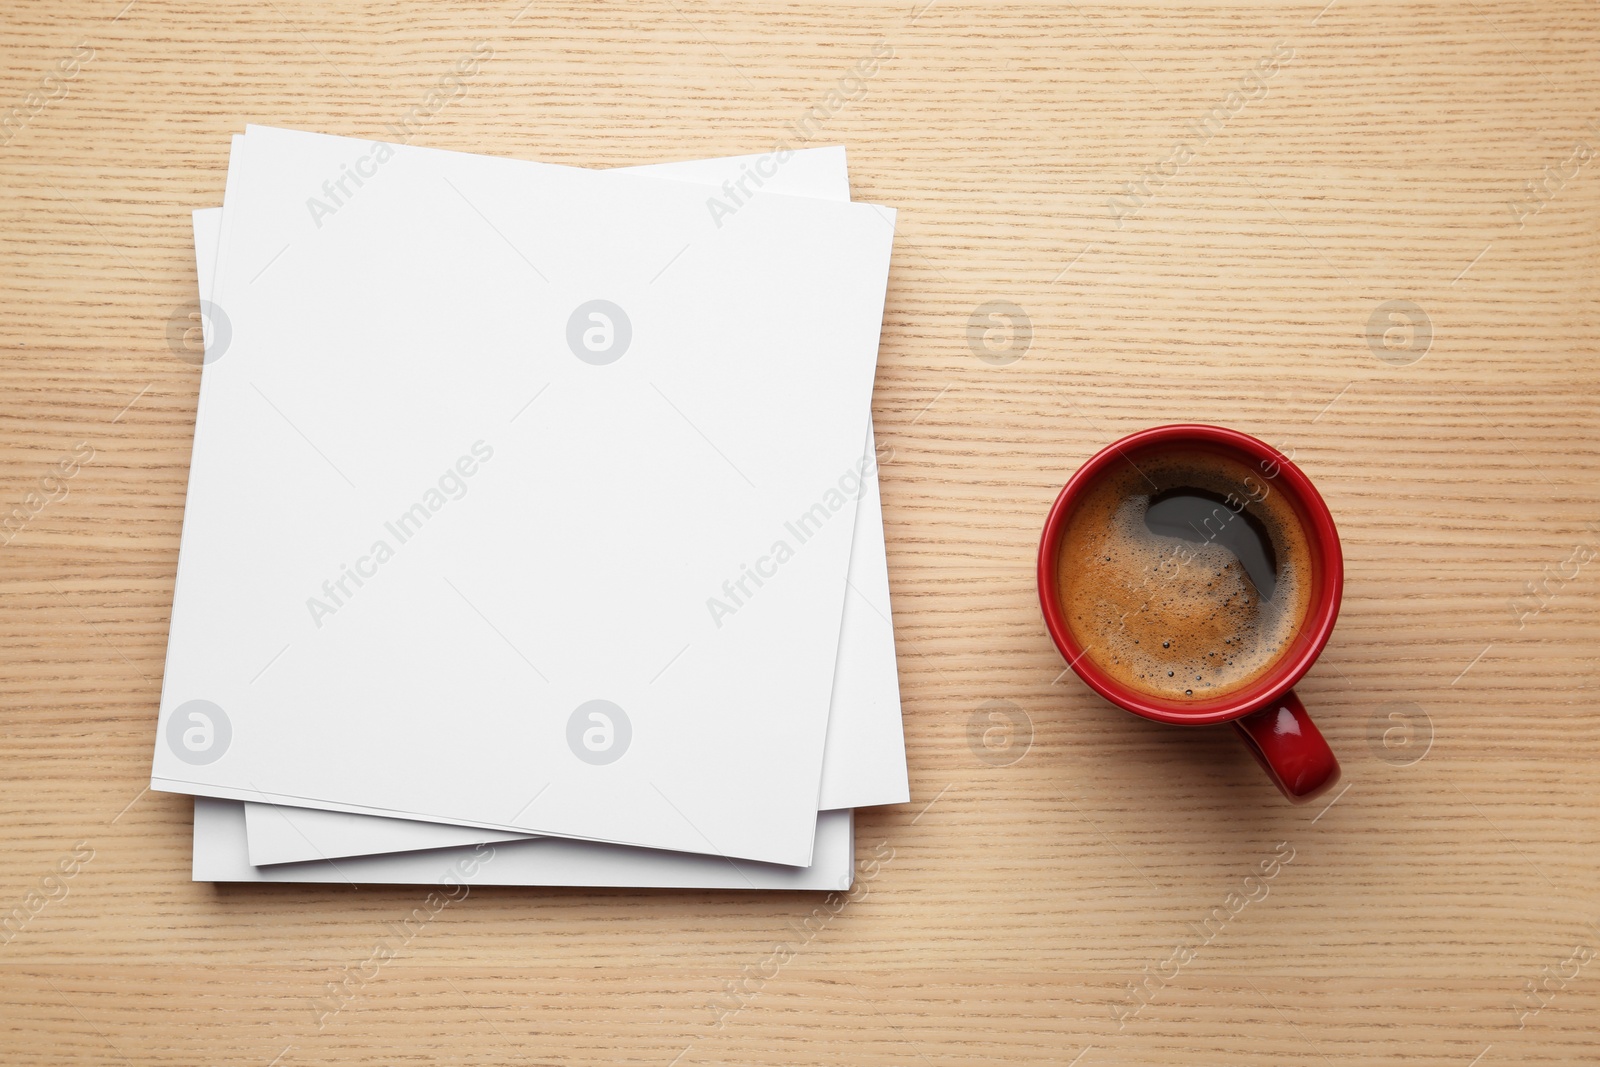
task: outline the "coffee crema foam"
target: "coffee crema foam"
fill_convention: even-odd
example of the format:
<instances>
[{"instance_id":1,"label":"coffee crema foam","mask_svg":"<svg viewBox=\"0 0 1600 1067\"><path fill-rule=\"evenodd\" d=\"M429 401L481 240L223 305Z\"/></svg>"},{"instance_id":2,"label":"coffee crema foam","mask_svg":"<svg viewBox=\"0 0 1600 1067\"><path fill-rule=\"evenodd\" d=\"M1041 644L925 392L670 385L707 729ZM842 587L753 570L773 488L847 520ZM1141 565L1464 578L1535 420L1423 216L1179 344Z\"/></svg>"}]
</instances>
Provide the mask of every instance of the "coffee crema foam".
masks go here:
<instances>
[{"instance_id":1,"label":"coffee crema foam","mask_svg":"<svg viewBox=\"0 0 1600 1067\"><path fill-rule=\"evenodd\" d=\"M1129 464L1102 476L1085 494L1068 521L1056 562L1059 601L1069 626L1088 659L1123 686L1150 696L1179 701L1215 699L1245 688L1267 672L1291 642L1307 613L1310 595L1310 548L1298 517L1284 493L1246 464L1217 453L1139 456L1137 470ZM1277 583L1269 598L1263 599L1238 558L1223 544L1158 534L1145 525L1152 495L1179 488L1197 489L1225 497L1195 536L1213 538L1227 526L1253 516L1270 539Z\"/></svg>"}]
</instances>

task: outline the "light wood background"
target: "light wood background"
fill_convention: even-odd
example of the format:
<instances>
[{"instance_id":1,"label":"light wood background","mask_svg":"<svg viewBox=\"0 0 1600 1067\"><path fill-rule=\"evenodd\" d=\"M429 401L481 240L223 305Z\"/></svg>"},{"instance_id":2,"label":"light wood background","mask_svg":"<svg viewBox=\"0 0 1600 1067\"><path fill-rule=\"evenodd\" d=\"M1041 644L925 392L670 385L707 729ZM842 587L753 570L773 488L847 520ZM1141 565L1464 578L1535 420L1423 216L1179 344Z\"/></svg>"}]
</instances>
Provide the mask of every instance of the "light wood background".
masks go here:
<instances>
[{"instance_id":1,"label":"light wood background","mask_svg":"<svg viewBox=\"0 0 1600 1067\"><path fill-rule=\"evenodd\" d=\"M0 16L0 107L20 106L79 45L93 54L0 149L0 512L16 507L82 441L94 456L0 551L0 913L45 890L55 897L0 947L0 1061L22 1064L678 1064L1100 1065L1594 1064L1600 1044L1600 645L1600 486L1599 163L1572 156L1578 142L1600 149L1600 9L1593 2L981 4L490 3L72 0L7 6ZM901 210L875 401L897 633L914 801L859 818L860 858L886 857L839 912L776 970L767 959L824 902L807 894L479 889L440 916L324 1027L312 1002L421 901L421 889L192 885L187 798L146 792L199 371L168 333L195 305L189 210L220 203L229 135L252 121L375 138L423 99L478 40L493 49L461 96L418 125L414 143L597 166L767 150L881 41L894 52L813 142L848 144L855 195ZM1284 804L1225 727L1182 732L1115 712L1063 670L1036 608L1031 561L1045 509L1074 467L1112 437L1176 419L1227 423L1294 450L1341 524L1349 568L1343 616L1327 652L1299 690L1344 763L1344 788L1328 806ZM1119 227L1106 201L1167 157L1276 45L1293 56ZM1295 858L1173 976L1168 959L1282 841ZM1032 340L980 359L967 332L975 308L999 299L1024 309ZM1396 351L1368 343L1368 318L1396 299L1422 308L1432 341ZM974 746L998 700L1032 723ZM93 854L65 883L45 881L76 846ZM712 1003L741 981L743 1007L720 1022ZM1542 583L1543 610L1518 618L1527 583Z\"/></svg>"}]
</instances>

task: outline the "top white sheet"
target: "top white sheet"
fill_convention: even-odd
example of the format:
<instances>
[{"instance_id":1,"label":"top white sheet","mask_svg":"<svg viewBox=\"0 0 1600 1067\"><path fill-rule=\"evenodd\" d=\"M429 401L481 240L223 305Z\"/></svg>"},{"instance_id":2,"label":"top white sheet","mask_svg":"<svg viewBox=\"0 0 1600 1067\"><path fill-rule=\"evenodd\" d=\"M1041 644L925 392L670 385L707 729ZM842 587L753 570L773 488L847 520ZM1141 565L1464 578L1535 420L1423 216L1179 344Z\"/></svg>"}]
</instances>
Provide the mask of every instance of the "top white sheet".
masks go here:
<instances>
[{"instance_id":1,"label":"top white sheet","mask_svg":"<svg viewBox=\"0 0 1600 1067\"><path fill-rule=\"evenodd\" d=\"M805 864L809 857L860 458L887 273L893 214L885 209L758 193L718 220L707 210L705 189L653 180L394 146L379 161L372 143L254 128L231 176L217 296L235 337L204 375L153 782L160 788ZM308 206L325 181L346 193L333 213Z\"/></svg>"}]
</instances>

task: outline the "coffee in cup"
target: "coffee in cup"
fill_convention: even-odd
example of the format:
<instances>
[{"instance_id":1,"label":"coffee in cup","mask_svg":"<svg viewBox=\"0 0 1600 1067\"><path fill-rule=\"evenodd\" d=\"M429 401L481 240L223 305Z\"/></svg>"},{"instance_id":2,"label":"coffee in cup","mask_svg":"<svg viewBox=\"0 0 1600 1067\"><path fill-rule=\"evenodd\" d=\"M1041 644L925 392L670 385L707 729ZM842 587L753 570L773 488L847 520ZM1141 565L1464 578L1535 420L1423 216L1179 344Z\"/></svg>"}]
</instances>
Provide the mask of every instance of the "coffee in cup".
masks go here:
<instances>
[{"instance_id":1,"label":"coffee in cup","mask_svg":"<svg viewBox=\"0 0 1600 1067\"><path fill-rule=\"evenodd\" d=\"M1084 490L1061 538L1055 569L1060 607L1085 656L1121 686L1166 701L1213 700L1245 689L1268 674L1286 651L1306 619L1311 593L1311 545L1291 502L1253 467L1228 454L1188 448L1150 451L1108 468Z\"/></svg>"}]
</instances>

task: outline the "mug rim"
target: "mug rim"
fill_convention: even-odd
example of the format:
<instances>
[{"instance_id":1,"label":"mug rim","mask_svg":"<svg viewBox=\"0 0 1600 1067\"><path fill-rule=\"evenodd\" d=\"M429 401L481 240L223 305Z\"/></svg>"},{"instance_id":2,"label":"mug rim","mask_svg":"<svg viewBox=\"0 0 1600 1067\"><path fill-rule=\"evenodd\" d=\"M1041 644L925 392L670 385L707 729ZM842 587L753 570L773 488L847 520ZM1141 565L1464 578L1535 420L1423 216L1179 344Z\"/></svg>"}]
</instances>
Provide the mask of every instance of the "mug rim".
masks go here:
<instances>
[{"instance_id":1,"label":"mug rim","mask_svg":"<svg viewBox=\"0 0 1600 1067\"><path fill-rule=\"evenodd\" d=\"M1236 720L1282 697L1307 673L1324 648L1335 625L1342 600L1343 560L1337 529L1327 505L1308 477L1279 450L1241 431L1206 424L1180 423L1151 427L1110 443L1081 465L1059 492L1044 525L1037 562L1038 591L1047 631L1074 673L1104 698L1127 711L1160 722L1185 725L1206 725ZM1252 467L1267 463L1278 470L1263 479L1288 490L1289 499L1307 537L1312 563L1312 592L1304 622L1284 655L1258 680L1232 693L1208 700L1179 702L1141 693L1116 680L1094 663L1074 636L1058 600L1055 562L1068 520L1087 489L1118 459L1131 463L1129 453L1188 442L1245 457Z\"/></svg>"}]
</instances>

